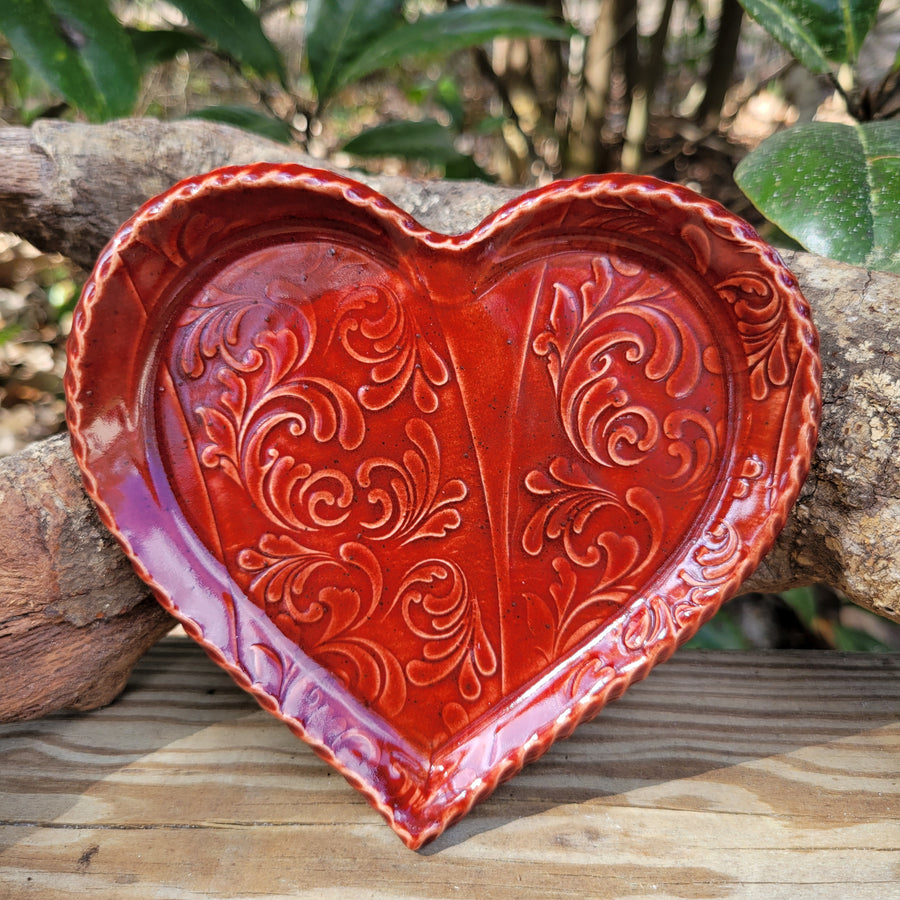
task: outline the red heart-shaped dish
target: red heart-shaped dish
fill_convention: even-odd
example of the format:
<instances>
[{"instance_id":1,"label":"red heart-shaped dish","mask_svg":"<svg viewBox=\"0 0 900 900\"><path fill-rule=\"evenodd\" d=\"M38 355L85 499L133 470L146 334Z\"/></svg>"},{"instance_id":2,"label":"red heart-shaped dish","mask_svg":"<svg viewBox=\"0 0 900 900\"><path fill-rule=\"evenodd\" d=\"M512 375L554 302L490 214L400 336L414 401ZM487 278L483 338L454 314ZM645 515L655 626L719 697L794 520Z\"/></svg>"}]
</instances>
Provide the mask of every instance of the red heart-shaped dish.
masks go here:
<instances>
[{"instance_id":1,"label":"red heart-shaped dish","mask_svg":"<svg viewBox=\"0 0 900 900\"><path fill-rule=\"evenodd\" d=\"M146 204L111 240L85 288L71 335L67 386L73 449L102 517L161 601L220 665L361 790L411 848L434 837L499 784L673 652L748 576L779 532L809 468L819 411L817 340L807 305L777 255L741 220L681 187L629 176L590 177L537 190L509 204L468 234L451 237L427 231L378 194L341 176L294 166L255 165L193 177Z\"/></svg>"}]
</instances>

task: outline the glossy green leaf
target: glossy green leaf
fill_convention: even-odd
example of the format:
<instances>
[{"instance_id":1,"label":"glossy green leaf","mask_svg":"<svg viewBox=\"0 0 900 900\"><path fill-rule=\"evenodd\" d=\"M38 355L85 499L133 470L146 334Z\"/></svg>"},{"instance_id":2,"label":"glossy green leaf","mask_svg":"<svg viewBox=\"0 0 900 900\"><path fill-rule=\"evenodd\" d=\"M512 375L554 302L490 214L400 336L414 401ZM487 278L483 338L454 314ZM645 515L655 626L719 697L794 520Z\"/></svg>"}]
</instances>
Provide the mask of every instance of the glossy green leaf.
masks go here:
<instances>
[{"instance_id":1,"label":"glossy green leaf","mask_svg":"<svg viewBox=\"0 0 900 900\"><path fill-rule=\"evenodd\" d=\"M192 112L187 118L197 118L232 125L267 138L283 143L292 143L293 136L289 125L283 121L274 117L249 107L221 105L210 107Z\"/></svg>"},{"instance_id":2,"label":"glossy green leaf","mask_svg":"<svg viewBox=\"0 0 900 900\"><path fill-rule=\"evenodd\" d=\"M857 59L862 42L876 18L880 0L739 0L746 12L792 53L804 66L817 73L828 73L831 63L853 63Z\"/></svg>"},{"instance_id":3,"label":"glossy green leaf","mask_svg":"<svg viewBox=\"0 0 900 900\"><path fill-rule=\"evenodd\" d=\"M102 118L103 101L77 50L63 38L58 30L56 18L45 0L8 0L0 5L0 33L4 34L18 59L24 62L52 88L92 118Z\"/></svg>"},{"instance_id":4,"label":"glossy green leaf","mask_svg":"<svg viewBox=\"0 0 900 900\"><path fill-rule=\"evenodd\" d=\"M482 44L498 37L542 37L554 40L567 40L574 34L572 27L552 21L544 9L525 5L505 4L493 7L478 7L456 6L437 14L421 17L413 22L403 22L369 42L358 56L348 62L336 75L335 89L354 82L375 71L388 67L408 58L429 54L446 54L453 51Z\"/></svg>"},{"instance_id":5,"label":"glossy green leaf","mask_svg":"<svg viewBox=\"0 0 900 900\"><path fill-rule=\"evenodd\" d=\"M94 0L4 0L0 5L0 32L4 33L16 54L69 102L83 111L92 119L99 120L128 114L136 102L140 74L133 48L125 31L104 3Z\"/></svg>"},{"instance_id":6,"label":"glossy green leaf","mask_svg":"<svg viewBox=\"0 0 900 900\"><path fill-rule=\"evenodd\" d=\"M497 180L481 167L471 155L460 154L457 158L449 161L444 166L444 178L451 180L477 180L487 182L493 182Z\"/></svg>"},{"instance_id":7,"label":"glossy green leaf","mask_svg":"<svg viewBox=\"0 0 900 900\"><path fill-rule=\"evenodd\" d=\"M320 104L324 104L338 87L349 82L342 76L344 71L371 43L403 21L401 14L402 2L398 0L309 0L305 21L306 56Z\"/></svg>"},{"instance_id":8,"label":"glossy green leaf","mask_svg":"<svg viewBox=\"0 0 900 900\"><path fill-rule=\"evenodd\" d=\"M184 31L163 29L157 30L146 30L130 28L126 30L132 44L140 69L145 70L153 66L173 59L179 52L200 49L203 45L197 37Z\"/></svg>"},{"instance_id":9,"label":"glossy green leaf","mask_svg":"<svg viewBox=\"0 0 900 900\"><path fill-rule=\"evenodd\" d=\"M883 121L860 124L811 123L792 127L769 138L741 162L735 173L736 182L763 215L809 250L848 263L900 273L900 122Z\"/></svg>"},{"instance_id":10,"label":"glossy green leaf","mask_svg":"<svg viewBox=\"0 0 900 900\"><path fill-rule=\"evenodd\" d=\"M264 76L274 76L285 82L284 64L279 52L268 39L263 31L259 17L240 0L170 0L187 18L197 31L209 39L240 64Z\"/></svg>"}]
</instances>

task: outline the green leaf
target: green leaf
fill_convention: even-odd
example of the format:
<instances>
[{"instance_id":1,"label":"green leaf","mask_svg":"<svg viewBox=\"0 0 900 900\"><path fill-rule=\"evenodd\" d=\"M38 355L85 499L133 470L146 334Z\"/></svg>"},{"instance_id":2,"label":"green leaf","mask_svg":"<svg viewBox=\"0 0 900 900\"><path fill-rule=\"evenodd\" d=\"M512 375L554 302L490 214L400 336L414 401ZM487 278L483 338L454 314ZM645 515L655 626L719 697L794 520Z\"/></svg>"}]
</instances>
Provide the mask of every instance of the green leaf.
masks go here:
<instances>
[{"instance_id":1,"label":"green leaf","mask_svg":"<svg viewBox=\"0 0 900 900\"><path fill-rule=\"evenodd\" d=\"M802 64L814 72L824 74L830 71L829 62L852 63L857 59L862 42L876 18L880 0L739 0L746 12L792 53Z\"/></svg>"},{"instance_id":2,"label":"green leaf","mask_svg":"<svg viewBox=\"0 0 900 900\"><path fill-rule=\"evenodd\" d=\"M457 158L449 161L444 165L444 178L452 180L478 180L488 182L493 182L497 180L487 172L469 155L461 154Z\"/></svg>"},{"instance_id":3,"label":"green leaf","mask_svg":"<svg viewBox=\"0 0 900 900\"><path fill-rule=\"evenodd\" d=\"M402 0L309 0L305 21L306 54L310 71L321 106L325 103L338 87L349 82L342 75L347 65L359 56L374 40L403 21L401 14Z\"/></svg>"},{"instance_id":4,"label":"green leaf","mask_svg":"<svg viewBox=\"0 0 900 900\"><path fill-rule=\"evenodd\" d=\"M163 30L147 30L128 28L126 31L132 43L139 67L143 70L147 70L153 66L173 59L179 52L200 49L203 45L197 37L184 31L161 29Z\"/></svg>"},{"instance_id":5,"label":"green leaf","mask_svg":"<svg viewBox=\"0 0 900 900\"><path fill-rule=\"evenodd\" d=\"M286 79L283 61L279 52L271 43L263 31L259 17L240 0L170 0L187 18L198 31L213 42L242 66L250 69L263 76L276 76L283 84Z\"/></svg>"},{"instance_id":6,"label":"green leaf","mask_svg":"<svg viewBox=\"0 0 900 900\"><path fill-rule=\"evenodd\" d=\"M369 42L358 56L351 60L336 73L335 89L357 81L373 72L393 65L407 58L429 54L445 54L461 49L482 44L498 37L542 37L554 40L568 40L574 33L572 27L553 22L544 9L525 5L504 4L495 7L479 8L456 6L437 14L421 17L413 22L403 22Z\"/></svg>"},{"instance_id":7,"label":"green leaf","mask_svg":"<svg viewBox=\"0 0 900 900\"><path fill-rule=\"evenodd\" d=\"M101 0L50 0L50 5L57 15L66 35L76 43L82 58L104 101L107 114L111 117L127 115L134 108L140 83L140 72L130 39L122 26Z\"/></svg>"},{"instance_id":8,"label":"green leaf","mask_svg":"<svg viewBox=\"0 0 900 900\"><path fill-rule=\"evenodd\" d=\"M293 142L293 136L289 125L281 120L249 107L223 105L210 107L195 111L189 114L188 118L197 118L232 125L278 142L289 143Z\"/></svg>"},{"instance_id":9,"label":"green leaf","mask_svg":"<svg viewBox=\"0 0 900 900\"><path fill-rule=\"evenodd\" d=\"M28 99L47 90L63 97L73 105L81 109L93 119L102 118L102 101L79 55L56 31L56 20L43 0L13 0L7 5L0 4L0 33L5 35L13 51L9 72L12 84L18 92L18 102L24 107Z\"/></svg>"},{"instance_id":10,"label":"green leaf","mask_svg":"<svg viewBox=\"0 0 900 900\"><path fill-rule=\"evenodd\" d=\"M900 273L900 122L879 121L861 124L811 123L792 127L769 138L743 160L734 173L739 186L764 216L810 251L848 263Z\"/></svg>"},{"instance_id":11,"label":"green leaf","mask_svg":"<svg viewBox=\"0 0 900 900\"><path fill-rule=\"evenodd\" d=\"M0 28L17 54L56 91L95 121L128 114L136 102L140 75L135 55L127 34L104 3L94 0L4 0L0 5Z\"/></svg>"},{"instance_id":12,"label":"green leaf","mask_svg":"<svg viewBox=\"0 0 900 900\"><path fill-rule=\"evenodd\" d=\"M443 165L462 156L454 145L454 134L446 127L432 118L419 121L396 121L383 123L359 134L344 145L343 149L347 152L362 157L393 156L410 159L420 159L436 165Z\"/></svg>"},{"instance_id":13,"label":"green leaf","mask_svg":"<svg viewBox=\"0 0 900 900\"><path fill-rule=\"evenodd\" d=\"M342 150L360 157L379 157L390 156L424 161L432 165L444 167L445 178L459 178L491 180L490 176L477 164L473 158L458 151L454 142L455 134L452 129L432 119L426 119L421 121L397 121L384 123L362 133L345 144Z\"/></svg>"}]
</instances>

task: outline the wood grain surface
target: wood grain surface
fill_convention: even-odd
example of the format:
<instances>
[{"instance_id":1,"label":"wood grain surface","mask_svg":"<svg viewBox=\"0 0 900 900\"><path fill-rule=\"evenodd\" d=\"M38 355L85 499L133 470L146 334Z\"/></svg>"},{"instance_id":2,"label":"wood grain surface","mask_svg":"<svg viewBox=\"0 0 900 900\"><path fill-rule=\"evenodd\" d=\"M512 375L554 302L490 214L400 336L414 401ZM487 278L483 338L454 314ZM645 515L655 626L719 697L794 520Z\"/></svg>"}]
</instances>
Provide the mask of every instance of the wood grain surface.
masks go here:
<instances>
[{"instance_id":1,"label":"wood grain surface","mask_svg":"<svg viewBox=\"0 0 900 900\"><path fill-rule=\"evenodd\" d=\"M168 637L139 662L124 694L110 707L87 714L70 714L0 727L0 897L185 898L210 897L427 897L528 898L533 897L874 898L900 898L900 656L787 653L682 652L509 783L424 851L411 853L345 781L235 686L186 638Z\"/></svg>"}]
</instances>

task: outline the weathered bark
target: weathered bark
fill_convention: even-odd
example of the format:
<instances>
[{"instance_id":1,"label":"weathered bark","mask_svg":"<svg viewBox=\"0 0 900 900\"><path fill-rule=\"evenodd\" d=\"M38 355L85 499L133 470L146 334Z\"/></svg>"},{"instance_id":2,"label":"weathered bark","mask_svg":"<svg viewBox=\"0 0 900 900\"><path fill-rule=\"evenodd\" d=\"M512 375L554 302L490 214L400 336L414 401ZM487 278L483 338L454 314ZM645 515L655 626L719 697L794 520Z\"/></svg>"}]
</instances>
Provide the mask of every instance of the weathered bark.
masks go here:
<instances>
[{"instance_id":1,"label":"weathered bark","mask_svg":"<svg viewBox=\"0 0 900 900\"><path fill-rule=\"evenodd\" d=\"M111 701L122 689L133 665L141 655L172 627L172 619L149 594L87 500L65 435L41 442L0 463L0 603L0 721L38 716L60 708L91 709Z\"/></svg>"},{"instance_id":2,"label":"weathered bark","mask_svg":"<svg viewBox=\"0 0 900 900\"><path fill-rule=\"evenodd\" d=\"M766 591L823 582L844 591L852 601L900 622L900 355L900 277L847 266L803 253L784 254L813 308L822 343L824 409L820 442L810 478L778 543L746 585L747 590ZM0 527L4 536L0 553L0 716L33 715L68 706L98 705L112 697L135 659L170 623L132 574L122 553L101 526L81 488L65 439L56 437L0 463ZM323 165L290 149L223 126L194 122L168 124L142 120L95 126L42 122L31 129L0 129L0 230L14 231L43 248L64 253L87 267L119 224L145 200L183 177L221 165L263 160ZM469 229L515 192L479 184L451 182L426 183L386 177L365 179L428 227L450 233ZM23 683L16 695L9 686Z\"/></svg>"},{"instance_id":3,"label":"weathered bark","mask_svg":"<svg viewBox=\"0 0 900 900\"><path fill-rule=\"evenodd\" d=\"M826 583L844 592L853 602L900 622L900 353L900 277L886 273L872 272L800 252L783 254L812 307L820 335L823 370L823 407L820 437L811 472L790 519L775 546L746 585L746 589L772 591L808 583Z\"/></svg>"},{"instance_id":4,"label":"weathered bark","mask_svg":"<svg viewBox=\"0 0 900 900\"><path fill-rule=\"evenodd\" d=\"M16 233L41 248L64 254L88 270L112 234L145 200L166 190L180 179L226 165L238 165L256 162L290 162L322 168L336 168L290 148L226 126L194 120L170 123L147 119L120 121L103 127L45 120L36 122L32 128L13 127L0 129L0 230ZM448 233L470 229L517 191L459 182L419 182L397 177L360 177L433 230Z\"/></svg>"}]
</instances>

